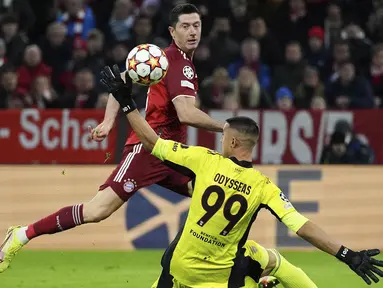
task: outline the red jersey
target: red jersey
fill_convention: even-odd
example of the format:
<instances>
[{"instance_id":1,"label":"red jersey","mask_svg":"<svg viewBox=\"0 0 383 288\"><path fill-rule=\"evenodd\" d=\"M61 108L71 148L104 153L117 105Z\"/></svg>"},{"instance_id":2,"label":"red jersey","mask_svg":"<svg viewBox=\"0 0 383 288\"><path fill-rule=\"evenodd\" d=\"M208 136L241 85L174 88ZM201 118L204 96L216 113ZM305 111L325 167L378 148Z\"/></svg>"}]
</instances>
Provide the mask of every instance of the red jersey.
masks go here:
<instances>
[{"instance_id":1,"label":"red jersey","mask_svg":"<svg viewBox=\"0 0 383 288\"><path fill-rule=\"evenodd\" d=\"M161 138L166 139L170 139L182 143L186 143L186 126L179 121L177 113L172 101L180 95L185 95L191 97L195 97L198 89L198 81L194 66L191 59L173 42L165 51L169 64L167 75L158 83L149 87L147 95L146 109L146 120ZM126 141L127 146L141 142L133 130Z\"/></svg>"}]
</instances>

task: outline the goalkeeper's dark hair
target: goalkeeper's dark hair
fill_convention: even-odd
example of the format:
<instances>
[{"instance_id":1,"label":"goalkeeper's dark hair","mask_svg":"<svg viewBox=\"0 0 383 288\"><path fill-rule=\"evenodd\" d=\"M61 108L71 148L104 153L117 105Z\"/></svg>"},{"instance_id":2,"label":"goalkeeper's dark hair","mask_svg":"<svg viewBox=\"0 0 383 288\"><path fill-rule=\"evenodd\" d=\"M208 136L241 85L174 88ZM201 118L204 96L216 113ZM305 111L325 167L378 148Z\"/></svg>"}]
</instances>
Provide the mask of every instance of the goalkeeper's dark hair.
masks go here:
<instances>
[{"instance_id":1,"label":"goalkeeper's dark hair","mask_svg":"<svg viewBox=\"0 0 383 288\"><path fill-rule=\"evenodd\" d=\"M179 20L179 16L186 14L190 14L197 13L200 17L201 15L201 14L199 10L195 5L188 3L184 4L179 4L174 7L171 11L169 17L169 21L171 26L175 28Z\"/></svg>"},{"instance_id":2,"label":"goalkeeper's dark hair","mask_svg":"<svg viewBox=\"0 0 383 288\"><path fill-rule=\"evenodd\" d=\"M236 116L238 117L233 117L226 120L226 122L229 124L229 128L233 129L240 133L245 138L244 140L249 143L247 143L248 148L253 148L257 143L260 134L260 130L258 124L252 119L248 117L242 116Z\"/></svg>"}]
</instances>

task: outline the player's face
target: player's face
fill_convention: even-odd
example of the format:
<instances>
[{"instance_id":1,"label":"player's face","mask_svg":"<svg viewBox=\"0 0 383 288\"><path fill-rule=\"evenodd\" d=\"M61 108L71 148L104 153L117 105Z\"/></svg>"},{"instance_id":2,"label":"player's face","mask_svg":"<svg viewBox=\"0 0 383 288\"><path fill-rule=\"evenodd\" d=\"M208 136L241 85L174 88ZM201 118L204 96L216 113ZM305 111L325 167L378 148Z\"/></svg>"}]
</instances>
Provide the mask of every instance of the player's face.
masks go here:
<instances>
[{"instance_id":1,"label":"player's face","mask_svg":"<svg viewBox=\"0 0 383 288\"><path fill-rule=\"evenodd\" d=\"M171 27L169 29L172 36L174 40L178 47L186 53L192 52L197 48L200 41L201 33L201 21L200 17L196 12L191 14L184 14L179 16L179 20L175 28Z\"/></svg>"}]
</instances>

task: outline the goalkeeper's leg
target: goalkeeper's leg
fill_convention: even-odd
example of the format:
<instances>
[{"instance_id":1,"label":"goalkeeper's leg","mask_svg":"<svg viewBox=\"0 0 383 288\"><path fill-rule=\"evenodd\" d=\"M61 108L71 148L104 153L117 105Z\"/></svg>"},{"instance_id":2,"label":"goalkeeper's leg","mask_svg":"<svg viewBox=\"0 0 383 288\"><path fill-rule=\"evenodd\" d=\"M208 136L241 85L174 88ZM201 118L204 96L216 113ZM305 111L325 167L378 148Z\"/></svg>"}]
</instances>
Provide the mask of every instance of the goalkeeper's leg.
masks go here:
<instances>
[{"instance_id":1,"label":"goalkeeper's leg","mask_svg":"<svg viewBox=\"0 0 383 288\"><path fill-rule=\"evenodd\" d=\"M248 277L246 277L245 286L247 288L257 287L255 283L259 282L260 277L269 276L273 276L278 279L284 288L318 288L315 284L303 271L303 270L293 265L288 261L274 249L266 249L260 245L253 241L247 241L245 245L246 252L245 256L249 256L254 261L250 266L260 266L263 271L261 274L257 273L255 269L249 269Z\"/></svg>"}]
</instances>

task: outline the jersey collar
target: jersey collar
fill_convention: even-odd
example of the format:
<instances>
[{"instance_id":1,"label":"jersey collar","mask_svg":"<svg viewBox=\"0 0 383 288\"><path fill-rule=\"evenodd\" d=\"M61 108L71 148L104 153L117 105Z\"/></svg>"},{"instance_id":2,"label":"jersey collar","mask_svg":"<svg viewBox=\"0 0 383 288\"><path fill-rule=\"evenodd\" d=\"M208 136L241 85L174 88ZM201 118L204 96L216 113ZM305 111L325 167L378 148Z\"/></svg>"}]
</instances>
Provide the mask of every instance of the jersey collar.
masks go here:
<instances>
[{"instance_id":1,"label":"jersey collar","mask_svg":"<svg viewBox=\"0 0 383 288\"><path fill-rule=\"evenodd\" d=\"M178 50L182 55L191 61L192 59L192 57L189 57L182 49L178 47L174 40L172 40L171 47Z\"/></svg>"},{"instance_id":2,"label":"jersey collar","mask_svg":"<svg viewBox=\"0 0 383 288\"><path fill-rule=\"evenodd\" d=\"M230 161L231 160L238 165L245 168L252 168L253 166L251 162L247 161L240 161L236 158L232 156L233 157L229 157Z\"/></svg>"}]
</instances>

